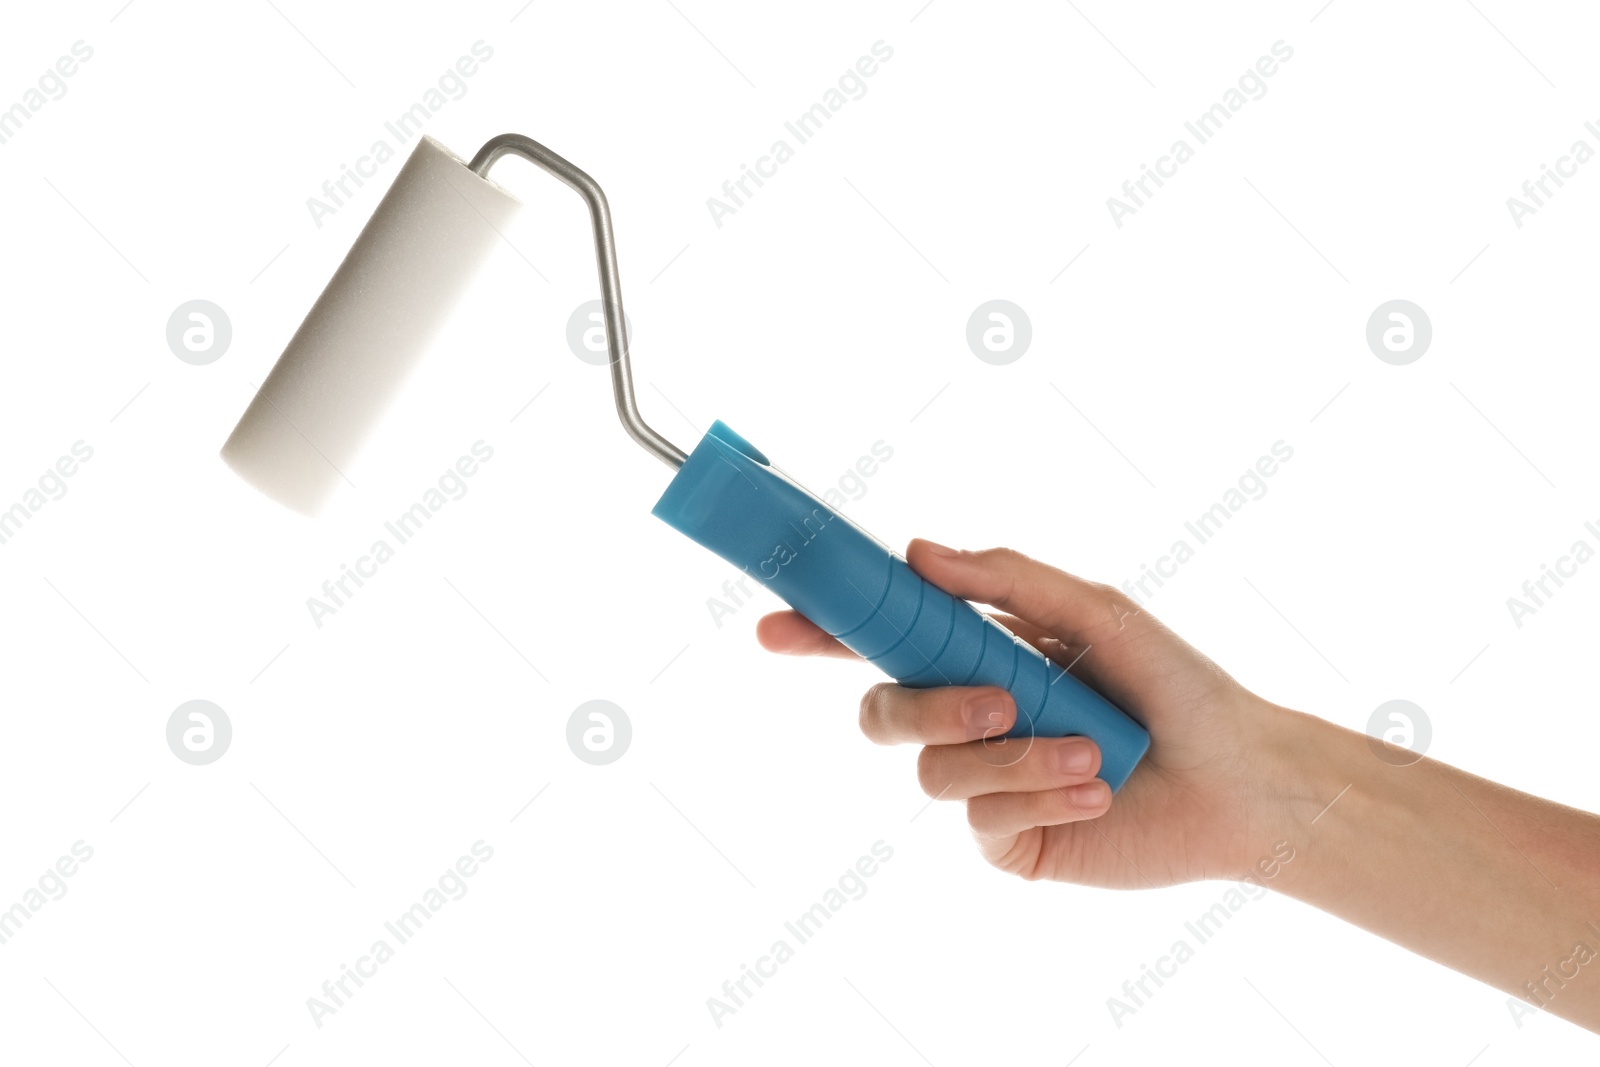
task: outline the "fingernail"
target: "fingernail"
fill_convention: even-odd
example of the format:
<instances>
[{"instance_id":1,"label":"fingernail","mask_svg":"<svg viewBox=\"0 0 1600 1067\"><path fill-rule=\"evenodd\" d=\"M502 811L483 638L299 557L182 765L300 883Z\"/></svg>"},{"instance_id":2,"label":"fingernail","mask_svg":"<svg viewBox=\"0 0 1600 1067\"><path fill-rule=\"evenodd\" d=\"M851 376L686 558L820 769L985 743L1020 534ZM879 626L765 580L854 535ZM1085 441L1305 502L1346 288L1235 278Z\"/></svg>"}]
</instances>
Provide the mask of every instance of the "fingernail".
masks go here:
<instances>
[{"instance_id":1,"label":"fingernail","mask_svg":"<svg viewBox=\"0 0 1600 1067\"><path fill-rule=\"evenodd\" d=\"M1086 742L1070 742L1059 746L1057 754L1058 768L1063 774L1086 774L1093 762L1093 751Z\"/></svg>"},{"instance_id":2,"label":"fingernail","mask_svg":"<svg viewBox=\"0 0 1600 1067\"><path fill-rule=\"evenodd\" d=\"M1104 781L1097 780L1069 787L1064 791L1069 801L1077 807L1087 811L1100 808L1109 800L1110 794L1109 788Z\"/></svg>"},{"instance_id":3,"label":"fingernail","mask_svg":"<svg viewBox=\"0 0 1600 1067\"><path fill-rule=\"evenodd\" d=\"M924 539L924 543L928 550L935 555L948 558L959 555L958 550Z\"/></svg>"},{"instance_id":4,"label":"fingernail","mask_svg":"<svg viewBox=\"0 0 1600 1067\"><path fill-rule=\"evenodd\" d=\"M967 708L967 721L970 738L975 739L999 735L1009 729L1011 717L1009 702L1002 697L985 697L977 700Z\"/></svg>"}]
</instances>

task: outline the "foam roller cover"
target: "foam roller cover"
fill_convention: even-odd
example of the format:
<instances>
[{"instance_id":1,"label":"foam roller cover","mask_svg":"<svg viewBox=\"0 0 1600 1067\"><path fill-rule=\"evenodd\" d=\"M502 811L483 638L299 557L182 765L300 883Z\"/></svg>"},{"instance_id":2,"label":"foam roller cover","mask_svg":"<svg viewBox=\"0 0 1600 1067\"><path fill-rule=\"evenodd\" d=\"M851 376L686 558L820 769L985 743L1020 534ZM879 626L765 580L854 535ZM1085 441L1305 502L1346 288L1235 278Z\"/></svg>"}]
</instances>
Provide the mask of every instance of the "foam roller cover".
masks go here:
<instances>
[{"instance_id":1,"label":"foam roller cover","mask_svg":"<svg viewBox=\"0 0 1600 1067\"><path fill-rule=\"evenodd\" d=\"M315 514L335 487L432 338L520 203L505 190L479 175L436 140L425 136L417 145L321 295L271 371L221 451L225 462L255 487L298 512Z\"/></svg>"},{"instance_id":2,"label":"foam roller cover","mask_svg":"<svg viewBox=\"0 0 1600 1067\"><path fill-rule=\"evenodd\" d=\"M906 561L779 470L760 452L719 420L693 450L652 511L654 515L755 578L830 635L908 687L995 685L1012 693L1018 716L1007 737L1085 735L1101 749L1100 777L1114 790L1120 788L1148 750L1149 736L1141 726L1093 690L964 601L941 590L912 571Z\"/></svg>"}]
</instances>

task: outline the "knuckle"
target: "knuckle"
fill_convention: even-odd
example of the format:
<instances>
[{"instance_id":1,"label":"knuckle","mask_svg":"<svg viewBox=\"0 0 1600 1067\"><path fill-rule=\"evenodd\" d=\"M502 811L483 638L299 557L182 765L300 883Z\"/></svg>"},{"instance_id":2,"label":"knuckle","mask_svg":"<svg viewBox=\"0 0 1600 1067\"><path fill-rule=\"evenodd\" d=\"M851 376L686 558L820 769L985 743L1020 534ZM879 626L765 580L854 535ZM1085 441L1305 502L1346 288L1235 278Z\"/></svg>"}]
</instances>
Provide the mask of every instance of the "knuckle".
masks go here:
<instances>
[{"instance_id":1,"label":"knuckle","mask_svg":"<svg viewBox=\"0 0 1600 1067\"><path fill-rule=\"evenodd\" d=\"M1015 612L1017 601L1016 595L1020 576L1033 561L1019 550L1006 546L1000 546L977 551L972 554L985 574L984 585L989 588L982 598L988 603Z\"/></svg>"},{"instance_id":2,"label":"knuckle","mask_svg":"<svg viewBox=\"0 0 1600 1067\"><path fill-rule=\"evenodd\" d=\"M1046 791L1039 791L1027 794L1024 800L1022 814L1029 825L1037 827L1050 825L1058 821L1058 809L1065 796L1058 788Z\"/></svg>"},{"instance_id":3,"label":"knuckle","mask_svg":"<svg viewBox=\"0 0 1600 1067\"><path fill-rule=\"evenodd\" d=\"M1015 590L1020 576L1026 573L1027 567L1033 563L1032 559L1015 548L1001 547L991 550L984 561L1004 577L1008 595Z\"/></svg>"},{"instance_id":4,"label":"knuckle","mask_svg":"<svg viewBox=\"0 0 1600 1067\"><path fill-rule=\"evenodd\" d=\"M1105 597L1111 604L1115 613L1119 617L1129 617L1139 614L1141 610L1139 605L1125 590L1107 583L1095 583L1096 592Z\"/></svg>"},{"instance_id":5,"label":"knuckle","mask_svg":"<svg viewBox=\"0 0 1600 1067\"><path fill-rule=\"evenodd\" d=\"M987 568L998 570L1012 570L1017 565L1026 561L1027 557L1017 550L1007 546L998 546L977 550L972 553L978 562Z\"/></svg>"}]
</instances>

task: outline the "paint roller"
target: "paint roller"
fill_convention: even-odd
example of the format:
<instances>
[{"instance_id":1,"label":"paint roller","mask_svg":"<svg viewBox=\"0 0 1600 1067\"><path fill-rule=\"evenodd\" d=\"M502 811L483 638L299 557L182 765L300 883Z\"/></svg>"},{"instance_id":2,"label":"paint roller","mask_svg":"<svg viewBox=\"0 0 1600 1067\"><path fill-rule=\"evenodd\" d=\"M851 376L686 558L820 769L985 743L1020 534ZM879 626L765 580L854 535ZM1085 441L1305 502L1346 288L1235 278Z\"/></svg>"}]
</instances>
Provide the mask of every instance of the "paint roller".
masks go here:
<instances>
[{"instance_id":1,"label":"paint roller","mask_svg":"<svg viewBox=\"0 0 1600 1067\"><path fill-rule=\"evenodd\" d=\"M1101 778L1118 790L1149 748L1148 732L1112 704L993 620L923 579L898 555L774 465L762 452L718 420L687 455L643 421L635 402L610 210L601 188L590 176L536 141L515 133L492 138L468 164L431 137L422 138L221 449L223 459L247 482L292 509L312 516L322 507L487 254L520 204L487 174L503 155L526 158L576 191L590 210L614 400L623 427L637 443L676 472L651 513L765 586L846 646L908 687L994 685L1012 693L1019 715L1005 738L1087 736L1102 750Z\"/></svg>"}]
</instances>

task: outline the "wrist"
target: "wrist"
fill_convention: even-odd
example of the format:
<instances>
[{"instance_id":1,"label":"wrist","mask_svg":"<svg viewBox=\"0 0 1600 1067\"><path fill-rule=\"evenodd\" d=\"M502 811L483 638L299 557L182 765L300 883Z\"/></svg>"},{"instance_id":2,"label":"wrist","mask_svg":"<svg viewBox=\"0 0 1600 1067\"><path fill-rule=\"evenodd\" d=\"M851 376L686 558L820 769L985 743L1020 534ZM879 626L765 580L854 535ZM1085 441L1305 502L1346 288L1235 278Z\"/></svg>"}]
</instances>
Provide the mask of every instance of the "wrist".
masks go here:
<instances>
[{"instance_id":1,"label":"wrist","mask_svg":"<svg viewBox=\"0 0 1600 1067\"><path fill-rule=\"evenodd\" d=\"M1285 830L1306 825L1323 814L1336 795L1350 782L1357 768L1352 764L1351 732L1313 715L1276 706L1268 706L1262 733L1261 756L1263 798Z\"/></svg>"},{"instance_id":2,"label":"wrist","mask_svg":"<svg viewBox=\"0 0 1600 1067\"><path fill-rule=\"evenodd\" d=\"M1252 836L1250 855L1242 858L1245 870L1265 874L1261 861L1274 856L1278 861L1268 886L1286 893L1307 880L1317 865L1293 862L1295 857L1305 858L1312 849L1312 837L1360 787L1356 784L1367 769L1361 736L1314 716L1264 702L1254 734L1257 739L1251 784Z\"/></svg>"}]
</instances>

